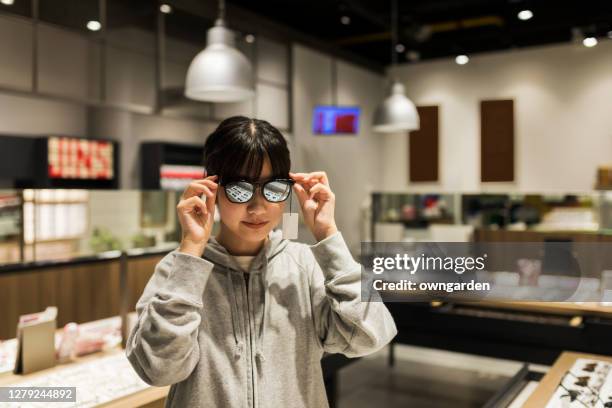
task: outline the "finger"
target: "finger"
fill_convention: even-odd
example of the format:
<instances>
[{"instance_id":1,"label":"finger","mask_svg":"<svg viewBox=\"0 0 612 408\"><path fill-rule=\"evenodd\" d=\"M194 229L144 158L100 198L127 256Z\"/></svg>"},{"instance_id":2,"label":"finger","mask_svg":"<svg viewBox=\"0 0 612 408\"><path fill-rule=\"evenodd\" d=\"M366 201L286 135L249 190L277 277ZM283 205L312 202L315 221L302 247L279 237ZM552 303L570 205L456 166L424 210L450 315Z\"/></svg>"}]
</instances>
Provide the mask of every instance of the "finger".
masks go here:
<instances>
[{"instance_id":1,"label":"finger","mask_svg":"<svg viewBox=\"0 0 612 408\"><path fill-rule=\"evenodd\" d=\"M324 184L329 185L328 177L324 171L316 171L314 172L309 173L303 178L307 181L310 181L315 180L320 181Z\"/></svg>"},{"instance_id":2,"label":"finger","mask_svg":"<svg viewBox=\"0 0 612 408\"><path fill-rule=\"evenodd\" d=\"M198 200L196 205L197 205L198 212L202 214L205 218L208 216L209 212L206 202L210 200L207 199L206 201L202 199L203 198L197 197L196 197Z\"/></svg>"},{"instance_id":3,"label":"finger","mask_svg":"<svg viewBox=\"0 0 612 408\"><path fill-rule=\"evenodd\" d=\"M210 176L203 179L194 180L188 185L183 194L181 198L188 198L194 195L200 195L201 193L197 186L200 185L206 185L210 187L219 185L215 182L219 176L213 175L215 176Z\"/></svg>"},{"instance_id":4,"label":"finger","mask_svg":"<svg viewBox=\"0 0 612 408\"><path fill-rule=\"evenodd\" d=\"M208 215L209 213L211 217L212 216L214 215L216 199L217 195L215 194L213 194L213 196L207 199L205 203L207 209Z\"/></svg>"},{"instance_id":5,"label":"finger","mask_svg":"<svg viewBox=\"0 0 612 408\"><path fill-rule=\"evenodd\" d=\"M184 199L187 199L193 196L200 196L204 193L208 198L215 194L211 190L217 188L211 184L213 183L207 180L207 183L201 182L194 182L190 183L184 194Z\"/></svg>"},{"instance_id":6,"label":"finger","mask_svg":"<svg viewBox=\"0 0 612 408\"><path fill-rule=\"evenodd\" d=\"M326 185L321 183L318 183L312 187L309 191L309 195L311 199L312 198L316 195L318 194L321 199L325 200L329 200L333 198L333 193L330 188Z\"/></svg>"},{"instance_id":7,"label":"finger","mask_svg":"<svg viewBox=\"0 0 612 408\"><path fill-rule=\"evenodd\" d=\"M304 178L307 174L308 173L297 173L289 172L289 174L290 178L295 179L300 179Z\"/></svg>"},{"instance_id":8,"label":"finger","mask_svg":"<svg viewBox=\"0 0 612 408\"><path fill-rule=\"evenodd\" d=\"M308 194L304 188L301 184L297 183L293 185L294 190L298 198L299 203L302 208L304 207L304 203L308 198Z\"/></svg>"},{"instance_id":9,"label":"finger","mask_svg":"<svg viewBox=\"0 0 612 408\"><path fill-rule=\"evenodd\" d=\"M207 210L206 203L198 196L194 196L187 199L181 201L178 206L179 210L185 213L194 211L198 210L202 212L203 214L207 214Z\"/></svg>"}]
</instances>

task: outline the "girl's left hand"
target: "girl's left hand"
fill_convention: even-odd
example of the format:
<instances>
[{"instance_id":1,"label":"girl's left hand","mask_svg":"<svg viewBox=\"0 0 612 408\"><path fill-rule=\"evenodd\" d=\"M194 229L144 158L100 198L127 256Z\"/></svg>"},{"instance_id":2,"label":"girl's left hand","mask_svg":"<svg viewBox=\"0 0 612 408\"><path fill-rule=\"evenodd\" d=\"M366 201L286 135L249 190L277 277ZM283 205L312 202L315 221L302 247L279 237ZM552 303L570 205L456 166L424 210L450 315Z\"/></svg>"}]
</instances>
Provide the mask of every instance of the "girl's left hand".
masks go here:
<instances>
[{"instance_id":1,"label":"girl's left hand","mask_svg":"<svg viewBox=\"0 0 612 408\"><path fill-rule=\"evenodd\" d=\"M331 191L326 173L321 171L309 173L289 173L289 175L296 183L292 186L298 198L304 216L305 222L318 242L335 233L337 229L334 216L335 194Z\"/></svg>"}]
</instances>

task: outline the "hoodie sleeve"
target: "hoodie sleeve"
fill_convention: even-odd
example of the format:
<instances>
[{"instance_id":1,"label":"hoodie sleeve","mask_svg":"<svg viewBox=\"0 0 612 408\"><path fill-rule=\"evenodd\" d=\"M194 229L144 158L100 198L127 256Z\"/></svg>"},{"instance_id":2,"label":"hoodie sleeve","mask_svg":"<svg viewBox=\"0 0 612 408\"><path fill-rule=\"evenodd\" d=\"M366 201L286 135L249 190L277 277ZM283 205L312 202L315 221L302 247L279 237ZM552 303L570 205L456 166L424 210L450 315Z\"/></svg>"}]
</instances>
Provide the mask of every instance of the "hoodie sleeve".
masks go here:
<instances>
[{"instance_id":1,"label":"hoodie sleeve","mask_svg":"<svg viewBox=\"0 0 612 408\"><path fill-rule=\"evenodd\" d=\"M128 338L126 352L129 361L139 376L148 384L158 386L169 385L183 381L189 376L199 361L200 353L198 341L198 330L201 321L202 303L202 295L213 268L213 264L207 260L179 252L175 250L166 255L156 266L153 274L136 306L138 319Z\"/></svg>"},{"instance_id":2,"label":"hoodie sleeve","mask_svg":"<svg viewBox=\"0 0 612 408\"><path fill-rule=\"evenodd\" d=\"M392 340L397 333L395 322L385 305L380 299L367 302L361 302L361 265L354 260L343 238L339 231L310 247L314 258L311 268L311 297L315 326L323 351L330 353L341 353L349 357L359 357L378 351Z\"/></svg>"}]
</instances>

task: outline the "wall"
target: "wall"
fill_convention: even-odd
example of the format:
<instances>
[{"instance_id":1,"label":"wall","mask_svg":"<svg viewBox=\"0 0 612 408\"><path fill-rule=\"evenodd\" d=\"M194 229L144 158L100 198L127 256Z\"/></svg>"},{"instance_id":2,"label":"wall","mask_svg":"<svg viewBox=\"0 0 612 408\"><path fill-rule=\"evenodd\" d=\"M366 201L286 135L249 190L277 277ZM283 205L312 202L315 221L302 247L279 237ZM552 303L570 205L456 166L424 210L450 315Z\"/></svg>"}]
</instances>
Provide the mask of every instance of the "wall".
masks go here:
<instances>
[{"instance_id":1,"label":"wall","mask_svg":"<svg viewBox=\"0 0 612 408\"><path fill-rule=\"evenodd\" d=\"M309 171L323 170L328 174L330 185L336 196L336 217L338 225L353 252L358 253L362 234L360 227L362 220L360 206L369 195L370 190L376 188L381 180L383 166L380 136L371 132L373 111L383 96L384 81L382 76L337 60L337 104L342 105L358 105L361 109L359 134L352 136L315 136L312 132L312 109L318 104L333 104L332 75L332 59L328 56L297 44L293 48L293 116L295 133L292 138L292 166L295 171Z\"/></svg>"},{"instance_id":2,"label":"wall","mask_svg":"<svg viewBox=\"0 0 612 408\"><path fill-rule=\"evenodd\" d=\"M77 136L87 136L87 107L74 103L57 101L30 96L7 93L0 93L0 133L27 136L41 134L60 133Z\"/></svg>"},{"instance_id":3,"label":"wall","mask_svg":"<svg viewBox=\"0 0 612 408\"><path fill-rule=\"evenodd\" d=\"M457 66L452 59L398 66L394 71L406 86L410 98L418 105L440 104L440 183L408 183L408 154L407 135L388 135L383 146L385 161L384 174L385 188L389 190L504 191L542 192L547 191L584 191L593 189L597 164L612 164L612 42L603 40L597 47L589 49L577 44L555 46L473 56L468 65ZM480 183L479 100L510 98L515 99L515 183Z\"/></svg>"},{"instance_id":4,"label":"wall","mask_svg":"<svg viewBox=\"0 0 612 408\"><path fill-rule=\"evenodd\" d=\"M334 100L331 84L332 78L330 57L298 45L291 47L259 36L254 45L239 43L246 55L253 61L257 83L257 95L254 100L241 103L213 106L182 102L168 106L159 114L154 114L154 39L146 33L131 29L113 29L109 34L106 59L106 83L101 83L99 70L100 44L92 37L40 23L41 37L39 84L42 95L27 94L31 89L32 62L31 51L27 46L31 37L31 27L28 20L1 14L0 21L0 49L5 57L0 65L0 107L0 131L8 133L48 134L53 133L90 137L111 138L121 142L121 189L139 189L140 168L138 154L140 142L147 140L202 143L221 118L236 114L244 114L266 119L283 130L291 146L294 171L326 170L337 197L337 221L353 250L357 251L362 237L360 228L361 218L359 206L380 183L382 170L380 136L370 133L373 109L383 96L383 77L339 60L337 64L337 102L342 105L357 105L361 107L360 133L354 137L335 136L329 137L314 136L311 132L312 108L318 104L332 104ZM168 39L164 88L180 89L189 63L198 48L192 45ZM305 240L311 239L310 233L302 228L301 237ZM23 48L13 46L16 39L27 45ZM106 93L105 107L98 106ZM207 121L210 112L216 119Z\"/></svg>"},{"instance_id":5,"label":"wall","mask_svg":"<svg viewBox=\"0 0 612 408\"><path fill-rule=\"evenodd\" d=\"M32 24L29 19L0 13L0 120L0 134L39 135L57 134L73 136L108 138L121 141L121 189L139 189L139 146L142 141L169 141L182 143L201 144L220 120L231 115L242 114L265 119L285 131L290 125L289 45L260 37L251 45L240 39L236 44L253 63L257 95L251 100L241 103L213 105L189 101L184 99L165 104L161 112L156 112L155 53L156 38L154 33L129 27L111 28L108 33L104 71L101 70L101 44L95 36L41 22L38 26L39 34L37 92L33 92ZM164 73L162 80L162 88L181 91L189 65L193 57L203 47L167 37Z\"/></svg>"}]
</instances>

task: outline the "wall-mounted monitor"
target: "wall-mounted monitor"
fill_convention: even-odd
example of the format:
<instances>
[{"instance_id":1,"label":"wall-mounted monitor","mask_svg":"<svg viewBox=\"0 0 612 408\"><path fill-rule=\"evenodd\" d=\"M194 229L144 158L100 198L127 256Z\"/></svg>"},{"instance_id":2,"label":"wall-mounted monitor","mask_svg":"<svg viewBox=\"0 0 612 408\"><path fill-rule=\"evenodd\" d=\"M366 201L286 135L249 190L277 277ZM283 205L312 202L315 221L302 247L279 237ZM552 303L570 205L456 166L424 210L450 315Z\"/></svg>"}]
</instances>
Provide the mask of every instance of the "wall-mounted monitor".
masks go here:
<instances>
[{"instance_id":1,"label":"wall-mounted monitor","mask_svg":"<svg viewBox=\"0 0 612 408\"><path fill-rule=\"evenodd\" d=\"M313 113L313 133L319 135L353 135L358 133L358 129L360 112L360 108L353 106L315 106Z\"/></svg>"}]
</instances>

